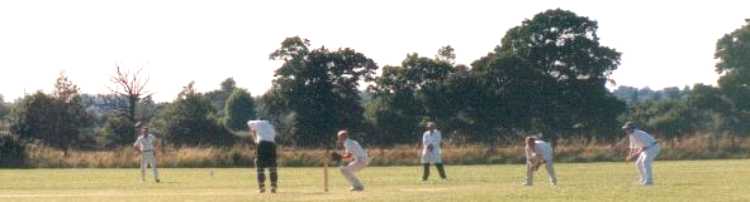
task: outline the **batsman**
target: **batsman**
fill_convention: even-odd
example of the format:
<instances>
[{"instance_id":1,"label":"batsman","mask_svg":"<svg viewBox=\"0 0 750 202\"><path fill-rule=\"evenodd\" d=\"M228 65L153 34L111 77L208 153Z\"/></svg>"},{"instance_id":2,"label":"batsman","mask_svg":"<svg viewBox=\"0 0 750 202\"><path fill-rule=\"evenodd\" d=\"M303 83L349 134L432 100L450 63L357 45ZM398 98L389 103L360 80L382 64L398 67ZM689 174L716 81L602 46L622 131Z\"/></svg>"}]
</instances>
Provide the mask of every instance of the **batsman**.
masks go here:
<instances>
[{"instance_id":1,"label":"batsman","mask_svg":"<svg viewBox=\"0 0 750 202\"><path fill-rule=\"evenodd\" d=\"M259 193L265 193L265 182L266 178L265 173L265 169L268 169L270 177L271 193L276 193L278 186L277 159L275 139L276 133L272 125L267 120L252 120L247 123L251 135L255 137L255 141L257 146L256 151L256 158L257 180L259 187Z\"/></svg>"}]
</instances>

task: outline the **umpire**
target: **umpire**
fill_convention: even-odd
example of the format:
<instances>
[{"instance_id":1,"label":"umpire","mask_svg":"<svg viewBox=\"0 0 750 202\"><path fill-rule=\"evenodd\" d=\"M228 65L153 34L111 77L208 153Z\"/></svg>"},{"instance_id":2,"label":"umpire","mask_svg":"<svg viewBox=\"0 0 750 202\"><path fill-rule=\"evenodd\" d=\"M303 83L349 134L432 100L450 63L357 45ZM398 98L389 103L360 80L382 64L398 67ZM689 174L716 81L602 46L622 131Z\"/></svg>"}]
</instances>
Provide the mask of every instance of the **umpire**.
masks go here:
<instances>
[{"instance_id":1,"label":"umpire","mask_svg":"<svg viewBox=\"0 0 750 202\"><path fill-rule=\"evenodd\" d=\"M268 168L271 182L271 193L276 193L278 177L276 158L277 160L275 139L276 133L272 125L267 120L250 120L247 124L251 134L255 137L255 141L257 145L256 154L257 179L259 186L259 193L265 193L265 169Z\"/></svg>"}]
</instances>

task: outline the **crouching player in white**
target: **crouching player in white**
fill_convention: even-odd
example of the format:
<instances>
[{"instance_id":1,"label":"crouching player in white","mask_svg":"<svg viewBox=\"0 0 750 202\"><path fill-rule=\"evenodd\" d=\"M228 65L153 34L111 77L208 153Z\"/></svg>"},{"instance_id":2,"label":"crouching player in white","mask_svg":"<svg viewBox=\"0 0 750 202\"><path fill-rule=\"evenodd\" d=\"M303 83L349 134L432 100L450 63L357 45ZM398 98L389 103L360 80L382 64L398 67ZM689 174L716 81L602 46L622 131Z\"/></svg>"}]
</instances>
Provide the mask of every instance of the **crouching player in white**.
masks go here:
<instances>
[{"instance_id":1,"label":"crouching player in white","mask_svg":"<svg viewBox=\"0 0 750 202\"><path fill-rule=\"evenodd\" d=\"M526 145L525 150L526 154L527 164L527 172L526 181L523 185L529 186L533 185L533 175L535 171L537 171L542 164L545 164L549 179L552 185L557 185L557 179L554 171L553 164L553 151L551 146L546 142L540 139L533 137L528 137L525 139Z\"/></svg>"},{"instance_id":2,"label":"crouching player in white","mask_svg":"<svg viewBox=\"0 0 750 202\"><path fill-rule=\"evenodd\" d=\"M259 192L261 193L265 192L265 169L268 168L271 182L271 193L276 193L278 185L277 162L276 148L275 139L276 133L272 125L268 121L262 120L252 120L247 122L251 135L255 137L255 141L257 145L256 152L257 181L259 186Z\"/></svg>"},{"instance_id":3,"label":"crouching player in white","mask_svg":"<svg viewBox=\"0 0 750 202\"><path fill-rule=\"evenodd\" d=\"M134 148L141 153L141 157L140 166L142 181L145 181L146 169L149 164L153 170L153 174L156 182L159 183L160 181L157 169L155 154L156 149L155 145L156 141L156 137L152 134L149 133L149 128L144 126L140 131L141 133L133 145ZM138 127L142 124L136 124L136 127Z\"/></svg>"},{"instance_id":4,"label":"crouching player in white","mask_svg":"<svg viewBox=\"0 0 750 202\"><path fill-rule=\"evenodd\" d=\"M352 187L349 191L364 191L364 186L360 181L355 175L355 173L365 168L368 164L368 156L366 152L360 145L357 141L352 140L348 138L349 135L347 130L340 130L337 135L337 140L338 144L343 145L345 150L342 155L342 159L347 161L351 161L348 165L340 167L340 170Z\"/></svg>"},{"instance_id":5,"label":"crouching player in white","mask_svg":"<svg viewBox=\"0 0 750 202\"><path fill-rule=\"evenodd\" d=\"M636 124L628 121L622 128L629 137L630 145L630 152L626 158L628 161L636 157L635 165L640 175L640 183L645 186L653 185L653 180L652 163L660 152L660 147L652 136L641 130L639 130Z\"/></svg>"},{"instance_id":6,"label":"crouching player in white","mask_svg":"<svg viewBox=\"0 0 750 202\"><path fill-rule=\"evenodd\" d=\"M441 155L441 132L436 129L435 123L429 121L426 126L428 130L424 132L422 138L422 155L421 162L423 165L423 173L422 180L425 181L429 178L430 172L430 165L431 163L435 165L438 171L441 178L446 180L446 174L444 169L442 160Z\"/></svg>"}]
</instances>

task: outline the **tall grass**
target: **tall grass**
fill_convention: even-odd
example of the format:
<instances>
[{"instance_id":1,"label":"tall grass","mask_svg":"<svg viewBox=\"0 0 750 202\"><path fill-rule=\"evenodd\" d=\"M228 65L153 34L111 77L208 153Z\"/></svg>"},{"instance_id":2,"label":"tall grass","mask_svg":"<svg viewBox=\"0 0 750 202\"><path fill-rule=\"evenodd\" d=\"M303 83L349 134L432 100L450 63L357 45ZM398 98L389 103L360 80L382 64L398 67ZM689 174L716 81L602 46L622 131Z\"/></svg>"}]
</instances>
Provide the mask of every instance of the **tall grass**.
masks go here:
<instances>
[{"instance_id":1,"label":"tall grass","mask_svg":"<svg viewBox=\"0 0 750 202\"><path fill-rule=\"evenodd\" d=\"M27 145L27 158L24 167L37 168L131 168L139 166L139 154L131 148L127 147L106 151L65 151L37 145ZM254 145L236 145L229 147L176 147L168 146L157 149L157 159L160 167L249 167L254 165ZM662 150L658 158L663 160L750 158L750 138L739 138L717 137L705 135L697 135L689 137L662 142ZM443 159L448 164L498 164L521 163L525 161L523 145L501 145L491 151L486 145L474 144L464 144L460 145L443 145ZM615 144L575 139L560 140L555 148L555 162L582 162L623 161L626 150L626 144L622 143ZM415 165L419 160L419 152L414 145L400 145L395 147L381 148L367 148L371 160L370 164L376 166ZM305 149L280 146L279 151L279 165L295 167L302 166L319 166L325 158L325 149Z\"/></svg>"}]
</instances>

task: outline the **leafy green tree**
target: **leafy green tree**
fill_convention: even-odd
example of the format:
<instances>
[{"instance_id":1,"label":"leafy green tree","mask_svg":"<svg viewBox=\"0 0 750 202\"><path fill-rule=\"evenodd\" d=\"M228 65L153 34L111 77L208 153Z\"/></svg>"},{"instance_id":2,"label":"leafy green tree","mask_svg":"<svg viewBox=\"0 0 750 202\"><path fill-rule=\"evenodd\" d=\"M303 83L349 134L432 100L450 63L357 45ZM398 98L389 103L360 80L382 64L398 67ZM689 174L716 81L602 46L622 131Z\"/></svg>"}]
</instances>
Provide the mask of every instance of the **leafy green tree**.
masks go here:
<instances>
[{"instance_id":1,"label":"leafy green tree","mask_svg":"<svg viewBox=\"0 0 750 202\"><path fill-rule=\"evenodd\" d=\"M545 131L557 131L561 133L592 133L609 128L616 128L618 124L615 117L625 111L624 103L614 98L605 86L611 74L620 63L620 53L613 49L600 44L597 32L598 27L597 22L569 11L557 9L540 13L509 30L504 37L500 46L494 52L472 64L474 68L481 72L502 72L493 74L484 73L485 80L492 82L490 86L498 91L508 91L493 94L492 96L504 95L500 101L508 106L515 106L526 111L527 115L515 112L507 107L499 107L495 113L505 114L504 109L521 116L514 125L521 129L528 128Z\"/></svg>"},{"instance_id":2,"label":"leafy green tree","mask_svg":"<svg viewBox=\"0 0 750 202\"><path fill-rule=\"evenodd\" d=\"M164 134L169 143L177 145L204 145L208 144L217 145L228 145L235 142L235 138L221 126L218 121L214 119L215 115L215 110L208 99L203 95L195 90L193 81L180 92L176 100L165 109L159 116L156 125Z\"/></svg>"},{"instance_id":3,"label":"leafy green tree","mask_svg":"<svg viewBox=\"0 0 750 202\"><path fill-rule=\"evenodd\" d=\"M729 104L727 110L722 112L725 128L729 128L728 132L737 135L747 134L750 133L750 127L747 123L750 119L750 100L746 99L750 96L750 56L750 44L750 21L748 23L730 33L723 36L717 43L715 58L719 60L716 66L716 70L721 76L718 82L719 88Z\"/></svg>"},{"instance_id":4,"label":"leafy green tree","mask_svg":"<svg viewBox=\"0 0 750 202\"><path fill-rule=\"evenodd\" d=\"M51 96L40 92L25 97L12 111L11 128L11 132L27 139L35 139L54 147L65 149L69 149L81 140L81 131L91 126L93 122L92 117L84 110L78 91L78 87L71 82L64 74L60 74L55 84L55 89Z\"/></svg>"},{"instance_id":5,"label":"leafy green tree","mask_svg":"<svg viewBox=\"0 0 750 202\"><path fill-rule=\"evenodd\" d=\"M346 128L357 131L364 125L363 108L360 104L360 98L358 88L361 81L371 81L377 66L374 61L363 54L348 48L332 51L323 47L313 50L309 49L309 41L298 37L290 37L283 41L280 48L270 55L270 59L283 62L282 66L276 70L272 90L277 99L295 115L292 133L296 140L296 145L323 145L328 144L327 140L339 129Z\"/></svg>"},{"instance_id":6,"label":"leafy green tree","mask_svg":"<svg viewBox=\"0 0 750 202\"><path fill-rule=\"evenodd\" d=\"M453 48L446 46L439 50L435 58L420 57L417 53L408 54L400 66L385 66L381 76L376 78L374 84L369 89L375 99L367 108L367 114L376 128L380 128L380 140L384 143L398 143L413 142L420 133L420 123L426 120L436 121L441 124L448 121L453 114L449 109L451 97L445 94L445 81L454 70L453 63L455 56Z\"/></svg>"},{"instance_id":7,"label":"leafy green tree","mask_svg":"<svg viewBox=\"0 0 750 202\"><path fill-rule=\"evenodd\" d=\"M125 117L121 116L112 116L107 118L102 128L102 133L106 140L106 145L111 147L121 145L126 145L131 144L135 141L137 132L133 126L137 123L132 122Z\"/></svg>"},{"instance_id":8,"label":"leafy green tree","mask_svg":"<svg viewBox=\"0 0 750 202\"><path fill-rule=\"evenodd\" d=\"M0 120L1 122L10 111L8 106L5 102L2 95L0 95Z\"/></svg>"},{"instance_id":9,"label":"leafy green tree","mask_svg":"<svg viewBox=\"0 0 750 202\"><path fill-rule=\"evenodd\" d=\"M255 102L249 92L244 89L233 89L233 93L231 94L226 102L225 111L227 116L223 119L224 121L224 126L230 129L237 130L246 130L247 128L246 122L249 120L252 120L256 118Z\"/></svg>"},{"instance_id":10,"label":"leafy green tree","mask_svg":"<svg viewBox=\"0 0 750 202\"><path fill-rule=\"evenodd\" d=\"M7 135L0 135L0 167L19 167L23 166L25 161L27 157L24 143L15 136Z\"/></svg>"},{"instance_id":11,"label":"leafy green tree","mask_svg":"<svg viewBox=\"0 0 750 202\"><path fill-rule=\"evenodd\" d=\"M237 89L235 80L231 77L224 80L221 84L220 89L208 92L204 95L211 101L213 107L216 109L218 118L225 116L225 106L227 101L236 88Z\"/></svg>"}]
</instances>

